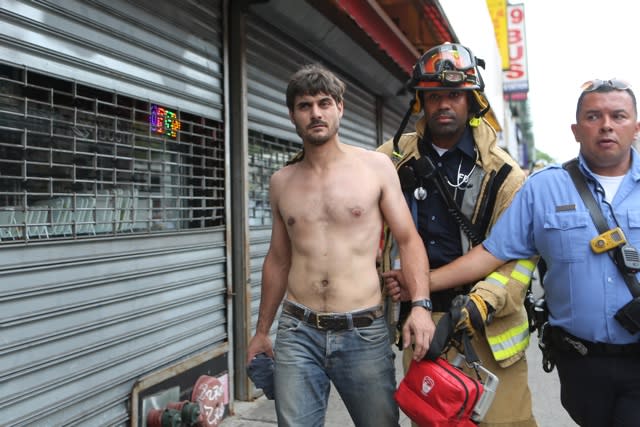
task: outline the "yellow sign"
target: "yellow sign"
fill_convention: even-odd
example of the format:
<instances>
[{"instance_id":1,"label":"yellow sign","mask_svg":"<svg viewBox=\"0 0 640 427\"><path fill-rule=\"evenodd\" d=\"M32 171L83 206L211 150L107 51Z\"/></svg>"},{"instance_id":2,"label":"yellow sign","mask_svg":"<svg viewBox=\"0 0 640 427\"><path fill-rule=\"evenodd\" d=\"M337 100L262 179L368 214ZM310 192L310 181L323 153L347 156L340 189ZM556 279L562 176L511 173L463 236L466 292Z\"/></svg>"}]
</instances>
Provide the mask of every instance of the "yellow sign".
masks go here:
<instances>
[{"instance_id":1,"label":"yellow sign","mask_svg":"<svg viewBox=\"0 0 640 427\"><path fill-rule=\"evenodd\" d=\"M510 67L510 60L508 38L507 15L507 0L486 0L487 5L493 24L496 39L502 61L502 69L507 71Z\"/></svg>"}]
</instances>

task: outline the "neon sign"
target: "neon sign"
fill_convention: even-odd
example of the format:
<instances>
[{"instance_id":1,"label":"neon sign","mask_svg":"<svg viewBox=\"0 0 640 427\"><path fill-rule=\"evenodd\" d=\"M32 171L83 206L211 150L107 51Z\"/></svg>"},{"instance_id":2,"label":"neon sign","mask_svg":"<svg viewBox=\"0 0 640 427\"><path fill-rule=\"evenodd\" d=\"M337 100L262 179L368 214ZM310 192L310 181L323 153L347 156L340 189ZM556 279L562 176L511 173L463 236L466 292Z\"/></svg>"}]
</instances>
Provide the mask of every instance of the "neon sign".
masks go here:
<instances>
[{"instance_id":1,"label":"neon sign","mask_svg":"<svg viewBox=\"0 0 640 427\"><path fill-rule=\"evenodd\" d=\"M153 104L152 103L149 119L151 132L157 134L164 135L175 138L181 126L181 122L178 119L176 113L163 107Z\"/></svg>"}]
</instances>

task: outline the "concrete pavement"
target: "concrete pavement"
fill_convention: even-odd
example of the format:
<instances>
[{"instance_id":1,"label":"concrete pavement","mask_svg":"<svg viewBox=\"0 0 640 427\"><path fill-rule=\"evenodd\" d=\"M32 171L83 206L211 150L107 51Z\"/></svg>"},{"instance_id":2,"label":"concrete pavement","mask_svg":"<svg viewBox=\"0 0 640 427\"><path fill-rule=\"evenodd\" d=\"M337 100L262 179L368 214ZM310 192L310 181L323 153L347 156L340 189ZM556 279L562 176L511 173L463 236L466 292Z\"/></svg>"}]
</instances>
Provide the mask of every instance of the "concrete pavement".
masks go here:
<instances>
[{"instance_id":1,"label":"concrete pavement","mask_svg":"<svg viewBox=\"0 0 640 427\"><path fill-rule=\"evenodd\" d=\"M560 401L560 387L556 370L549 374L542 371L541 358L541 353L537 346L537 338L533 336L527 354L529 362L529 382L533 398L533 411L538 423L539 427L573 427L577 426L562 407ZM222 422L221 427L271 427L277 425L274 406L274 402L262 397L253 402L243 402L235 401L234 406L235 414ZM349 427L354 425L344 405L335 389L332 389L329 401L325 427ZM401 357L398 352L396 359L397 377L399 382L402 377ZM410 420L401 412L401 427L410 427Z\"/></svg>"}]
</instances>

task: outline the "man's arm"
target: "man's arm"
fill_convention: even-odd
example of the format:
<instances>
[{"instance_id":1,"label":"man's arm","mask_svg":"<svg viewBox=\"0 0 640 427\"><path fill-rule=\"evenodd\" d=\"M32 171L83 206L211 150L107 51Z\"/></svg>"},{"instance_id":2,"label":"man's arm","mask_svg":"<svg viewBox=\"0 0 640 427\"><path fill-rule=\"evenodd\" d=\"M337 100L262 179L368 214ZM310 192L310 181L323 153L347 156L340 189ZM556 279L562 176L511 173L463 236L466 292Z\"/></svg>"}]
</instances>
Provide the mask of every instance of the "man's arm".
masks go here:
<instances>
[{"instance_id":1,"label":"man's arm","mask_svg":"<svg viewBox=\"0 0 640 427\"><path fill-rule=\"evenodd\" d=\"M398 245L402 270L407 289L412 301L429 298L429 263L425 248L414 224L409 210L401 190L399 179L396 170L388 157L380 154L380 166L378 170L382 179L382 190L380 204L381 210L385 220ZM413 307L409 316L403 328L403 341L406 348L411 344L411 335L414 335L414 359L419 360L423 358L427 351L435 330L435 326L428 311L421 307Z\"/></svg>"},{"instance_id":2,"label":"man's arm","mask_svg":"<svg viewBox=\"0 0 640 427\"><path fill-rule=\"evenodd\" d=\"M270 199L273 225L269 250L263 263L262 274L261 296L258 319L255 334L249 344L247 351L247 364L259 353L264 352L273 358L273 350L269 333L279 306L286 292L291 261L291 246L288 234L283 220L278 208L277 200L280 193L276 178L278 174L274 174L271 179L270 188Z\"/></svg>"},{"instance_id":3,"label":"man's arm","mask_svg":"<svg viewBox=\"0 0 640 427\"><path fill-rule=\"evenodd\" d=\"M495 257L480 244L472 249L467 253L448 264L430 272L430 282L431 290L438 291L475 282L484 279L487 275L495 270L505 262Z\"/></svg>"}]
</instances>

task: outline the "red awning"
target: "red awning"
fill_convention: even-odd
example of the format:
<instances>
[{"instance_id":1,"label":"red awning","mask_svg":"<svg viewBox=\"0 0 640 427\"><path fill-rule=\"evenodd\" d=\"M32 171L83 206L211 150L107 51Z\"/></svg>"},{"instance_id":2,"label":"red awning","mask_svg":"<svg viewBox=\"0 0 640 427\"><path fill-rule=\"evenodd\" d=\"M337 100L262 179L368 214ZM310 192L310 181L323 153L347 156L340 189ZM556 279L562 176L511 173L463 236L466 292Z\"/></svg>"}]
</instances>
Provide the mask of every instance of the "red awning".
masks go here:
<instances>
[{"instance_id":1,"label":"red awning","mask_svg":"<svg viewBox=\"0 0 640 427\"><path fill-rule=\"evenodd\" d=\"M396 63L409 74L411 74L413 66L420 54L390 19L384 11L375 1L369 0L336 0L337 5L353 19L360 28Z\"/></svg>"}]
</instances>

